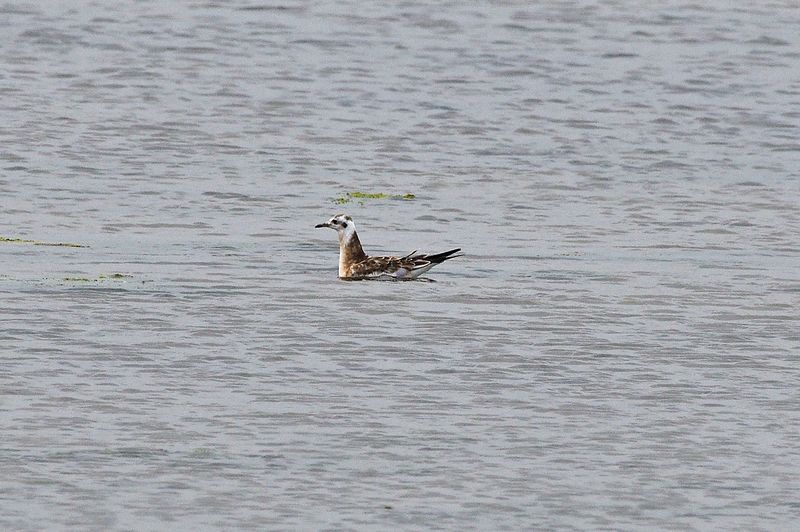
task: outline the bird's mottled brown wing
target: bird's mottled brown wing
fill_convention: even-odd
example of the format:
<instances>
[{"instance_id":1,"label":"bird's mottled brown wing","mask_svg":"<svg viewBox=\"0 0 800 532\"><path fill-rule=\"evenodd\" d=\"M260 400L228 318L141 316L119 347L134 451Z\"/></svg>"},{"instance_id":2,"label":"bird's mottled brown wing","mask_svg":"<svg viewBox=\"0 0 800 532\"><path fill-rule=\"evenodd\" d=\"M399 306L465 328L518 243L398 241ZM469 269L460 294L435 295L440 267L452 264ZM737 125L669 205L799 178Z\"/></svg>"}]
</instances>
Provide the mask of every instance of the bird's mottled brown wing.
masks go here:
<instances>
[{"instance_id":1,"label":"bird's mottled brown wing","mask_svg":"<svg viewBox=\"0 0 800 532\"><path fill-rule=\"evenodd\" d=\"M426 272L433 266L451 258L462 256L456 254L461 248L457 248L448 251L432 255L411 253L403 257L389 256L368 257L351 265L348 270L348 278L352 279L378 277L384 275L392 276L401 279L412 279Z\"/></svg>"},{"instance_id":2,"label":"bird's mottled brown wing","mask_svg":"<svg viewBox=\"0 0 800 532\"><path fill-rule=\"evenodd\" d=\"M410 259L405 257L401 258L393 256L384 256L382 257L369 257L352 265L349 269L349 276L355 278L359 278L372 277L382 275L394 275L401 269L408 271L426 264L429 262Z\"/></svg>"}]
</instances>

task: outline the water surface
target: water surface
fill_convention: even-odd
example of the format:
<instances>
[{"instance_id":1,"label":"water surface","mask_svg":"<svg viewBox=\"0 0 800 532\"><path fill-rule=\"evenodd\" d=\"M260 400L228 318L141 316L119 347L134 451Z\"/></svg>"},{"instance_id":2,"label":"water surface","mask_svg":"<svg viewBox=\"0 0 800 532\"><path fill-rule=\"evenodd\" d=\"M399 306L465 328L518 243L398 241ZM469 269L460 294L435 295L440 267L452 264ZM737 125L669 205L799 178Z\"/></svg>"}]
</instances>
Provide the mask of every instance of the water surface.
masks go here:
<instances>
[{"instance_id":1,"label":"water surface","mask_svg":"<svg viewBox=\"0 0 800 532\"><path fill-rule=\"evenodd\" d=\"M0 5L0 236L81 244L81 248L0 242L0 527L10 530L231 529L792 529L800 516L797 494L800 472L800 274L800 106L800 10L794 3L660 2L426 4L414 2L216 3L217 2ZM431 270L432 282L338 282L335 235L312 227L342 210L354 216L367 253L434 252L461 246L467 255ZM334 203L346 190L416 195L416 199Z\"/></svg>"}]
</instances>

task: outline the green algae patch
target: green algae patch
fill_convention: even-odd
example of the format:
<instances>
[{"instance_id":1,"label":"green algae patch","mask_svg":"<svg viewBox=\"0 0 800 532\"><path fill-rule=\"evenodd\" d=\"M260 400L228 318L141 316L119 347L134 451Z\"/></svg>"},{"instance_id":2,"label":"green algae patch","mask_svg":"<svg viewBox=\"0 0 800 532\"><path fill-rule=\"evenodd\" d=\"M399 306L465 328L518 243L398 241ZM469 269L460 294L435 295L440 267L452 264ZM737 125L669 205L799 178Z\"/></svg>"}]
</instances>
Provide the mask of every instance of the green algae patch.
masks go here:
<instances>
[{"instance_id":1,"label":"green algae patch","mask_svg":"<svg viewBox=\"0 0 800 532\"><path fill-rule=\"evenodd\" d=\"M213 450L209 448L200 447L195 449L191 451L190 456L194 458L209 458L214 457L215 454Z\"/></svg>"},{"instance_id":2,"label":"green algae patch","mask_svg":"<svg viewBox=\"0 0 800 532\"><path fill-rule=\"evenodd\" d=\"M62 282L73 283L100 283L116 281L126 282L126 280L133 278L133 275L118 273L111 273L109 274L101 274L94 278L74 276L66 277L61 279Z\"/></svg>"},{"instance_id":3,"label":"green algae patch","mask_svg":"<svg viewBox=\"0 0 800 532\"><path fill-rule=\"evenodd\" d=\"M338 205L349 204L347 203L356 202L363 206L365 200L387 199L394 200L412 200L417 197L412 193L400 194L374 193L356 191L350 191L333 199L333 202Z\"/></svg>"},{"instance_id":4,"label":"green algae patch","mask_svg":"<svg viewBox=\"0 0 800 532\"><path fill-rule=\"evenodd\" d=\"M22 244L42 246L62 247L81 248L86 248L90 246L81 244L65 242L49 242L31 239L13 238L2 236L0 236L0 243L13 244Z\"/></svg>"},{"instance_id":5,"label":"green algae patch","mask_svg":"<svg viewBox=\"0 0 800 532\"><path fill-rule=\"evenodd\" d=\"M112 274L100 274L98 277L99 280L107 280L105 279L113 280L117 280L133 278L133 275L118 273L114 273Z\"/></svg>"}]
</instances>

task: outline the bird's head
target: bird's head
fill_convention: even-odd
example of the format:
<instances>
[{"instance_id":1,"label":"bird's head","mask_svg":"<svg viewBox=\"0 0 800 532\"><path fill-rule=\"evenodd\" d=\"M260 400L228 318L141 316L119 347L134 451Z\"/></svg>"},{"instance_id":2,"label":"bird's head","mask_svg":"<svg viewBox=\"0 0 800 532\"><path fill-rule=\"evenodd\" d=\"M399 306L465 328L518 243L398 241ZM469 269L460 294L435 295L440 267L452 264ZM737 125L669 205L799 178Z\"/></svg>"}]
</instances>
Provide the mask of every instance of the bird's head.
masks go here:
<instances>
[{"instance_id":1,"label":"bird's head","mask_svg":"<svg viewBox=\"0 0 800 532\"><path fill-rule=\"evenodd\" d=\"M350 236L355 232L355 226L353 220L349 215L341 214L337 214L327 221L316 225L315 228L321 228L325 227L334 229L338 232L340 240L348 240Z\"/></svg>"}]
</instances>

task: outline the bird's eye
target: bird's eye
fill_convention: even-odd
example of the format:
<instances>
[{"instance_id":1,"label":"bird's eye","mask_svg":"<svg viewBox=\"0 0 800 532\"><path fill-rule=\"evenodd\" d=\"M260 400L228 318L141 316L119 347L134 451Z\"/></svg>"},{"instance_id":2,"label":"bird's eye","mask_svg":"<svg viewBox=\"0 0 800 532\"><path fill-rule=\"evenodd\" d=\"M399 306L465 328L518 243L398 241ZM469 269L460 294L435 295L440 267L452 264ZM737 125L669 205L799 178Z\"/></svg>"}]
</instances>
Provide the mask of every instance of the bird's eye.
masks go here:
<instances>
[{"instance_id":1,"label":"bird's eye","mask_svg":"<svg viewBox=\"0 0 800 532\"><path fill-rule=\"evenodd\" d=\"M337 220L333 220L330 222L334 225L338 225L339 223L339 221Z\"/></svg>"},{"instance_id":2,"label":"bird's eye","mask_svg":"<svg viewBox=\"0 0 800 532\"><path fill-rule=\"evenodd\" d=\"M345 228L347 227L347 223L346 222L342 222L342 227L346 227Z\"/></svg>"}]
</instances>

